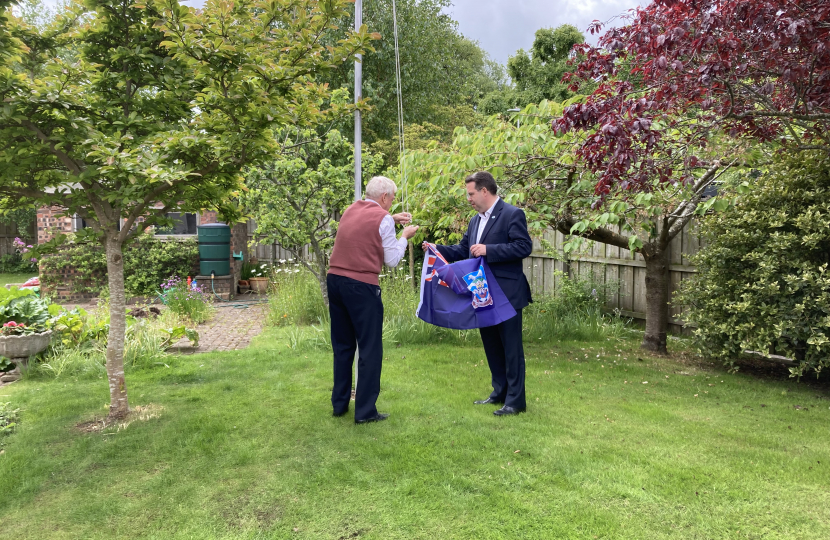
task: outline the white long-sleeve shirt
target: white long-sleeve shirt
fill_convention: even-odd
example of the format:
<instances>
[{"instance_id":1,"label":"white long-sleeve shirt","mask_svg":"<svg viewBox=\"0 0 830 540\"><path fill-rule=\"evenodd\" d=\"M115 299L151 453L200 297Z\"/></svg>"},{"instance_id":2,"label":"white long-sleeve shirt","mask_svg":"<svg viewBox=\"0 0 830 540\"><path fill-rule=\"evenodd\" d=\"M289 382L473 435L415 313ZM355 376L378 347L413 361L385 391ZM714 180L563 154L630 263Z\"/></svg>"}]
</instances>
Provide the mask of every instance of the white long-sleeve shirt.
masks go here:
<instances>
[{"instance_id":1,"label":"white long-sleeve shirt","mask_svg":"<svg viewBox=\"0 0 830 540\"><path fill-rule=\"evenodd\" d=\"M397 238L395 232L395 225L393 217L389 214L383 218L379 227L379 233L381 238L384 251L384 263L390 267L396 267L404 255L407 247L407 240L403 237ZM365 199L378 205L380 204L371 199Z\"/></svg>"}]
</instances>

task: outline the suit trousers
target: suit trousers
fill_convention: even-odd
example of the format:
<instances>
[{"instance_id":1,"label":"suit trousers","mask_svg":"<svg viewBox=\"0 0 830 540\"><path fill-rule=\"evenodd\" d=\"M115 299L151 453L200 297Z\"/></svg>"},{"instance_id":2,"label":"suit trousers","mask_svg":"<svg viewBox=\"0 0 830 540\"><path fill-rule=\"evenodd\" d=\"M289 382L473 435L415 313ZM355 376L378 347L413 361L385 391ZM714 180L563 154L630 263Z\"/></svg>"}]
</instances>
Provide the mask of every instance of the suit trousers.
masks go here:
<instances>
[{"instance_id":1,"label":"suit trousers","mask_svg":"<svg viewBox=\"0 0 830 540\"><path fill-rule=\"evenodd\" d=\"M327 279L331 328L331 339L334 361L333 369L334 381L331 400L334 413L339 415L348 409L351 395L353 363L356 348L359 347L357 388L355 394L355 420L369 419L377 415L376 402L379 395L383 352L382 343L383 308L380 287L343 276L328 274Z\"/></svg>"},{"instance_id":2,"label":"suit trousers","mask_svg":"<svg viewBox=\"0 0 830 540\"><path fill-rule=\"evenodd\" d=\"M525 384L525 360L522 341L522 310L520 309L514 317L494 326L480 328L480 333L488 363L491 371L493 391L489 397L503 403L508 406L519 409L526 409Z\"/></svg>"}]
</instances>

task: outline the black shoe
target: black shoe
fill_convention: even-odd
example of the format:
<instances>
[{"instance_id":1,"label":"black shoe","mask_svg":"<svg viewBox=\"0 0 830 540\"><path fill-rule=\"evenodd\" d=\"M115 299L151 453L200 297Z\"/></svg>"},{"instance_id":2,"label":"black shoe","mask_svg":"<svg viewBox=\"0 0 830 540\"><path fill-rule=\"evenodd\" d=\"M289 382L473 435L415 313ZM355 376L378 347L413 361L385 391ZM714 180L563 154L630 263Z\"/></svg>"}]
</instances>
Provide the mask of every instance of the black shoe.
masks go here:
<instances>
[{"instance_id":1,"label":"black shoe","mask_svg":"<svg viewBox=\"0 0 830 540\"><path fill-rule=\"evenodd\" d=\"M502 404L505 402L497 400L491 397L486 398L488 399L482 400L478 400L473 403L477 404Z\"/></svg>"},{"instance_id":2,"label":"black shoe","mask_svg":"<svg viewBox=\"0 0 830 540\"><path fill-rule=\"evenodd\" d=\"M361 424L373 422L377 422L385 420L390 416L386 413L378 413L374 417L358 420L356 418L355 423L357 424Z\"/></svg>"},{"instance_id":3,"label":"black shoe","mask_svg":"<svg viewBox=\"0 0 830 540\"><path fill-rule=\"evenodd\" d=\"M512 415L516 415L525 411L527 409L523 408L520 409L507 406L506 405L492 413L497 416Z\"/></svg>"},{"instance_id":4,"label":"black shoe","mask_svg":"<svg viewBox=\"0 0 830 540\"><path fill-rule=\"evenodd\" d=\"M348 413L348 408L345 409L345 410L338 412L333 412L332 416L335 417L341 417Z\"/></svg>"}]
</instances>

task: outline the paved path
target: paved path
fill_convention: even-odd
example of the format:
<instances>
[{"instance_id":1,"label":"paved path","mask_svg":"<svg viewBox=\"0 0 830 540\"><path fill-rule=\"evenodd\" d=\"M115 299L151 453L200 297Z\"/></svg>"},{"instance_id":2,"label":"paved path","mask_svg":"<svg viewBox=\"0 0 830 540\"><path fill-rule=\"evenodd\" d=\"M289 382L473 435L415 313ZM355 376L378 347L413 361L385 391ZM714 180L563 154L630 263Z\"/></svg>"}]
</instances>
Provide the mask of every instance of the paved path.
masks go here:
<instances>
[{"instance_id":1,"label":"paved path","mask_svg":"<svg viewBox=\"0 0 830 540\"><path fill-rule=\"evenodd\" d=\"M243 349L248 346L253 338L262 332L267 314L267 305L261 304L248 304L249 308L243 309L231 307L240 304L233 302L226 307L218 307L214 316L211 320L196 327L200 338L198 348L190 347L188 339L182 339L174 345L170 352L195 353Z\"/></svg>"}]
</instances>

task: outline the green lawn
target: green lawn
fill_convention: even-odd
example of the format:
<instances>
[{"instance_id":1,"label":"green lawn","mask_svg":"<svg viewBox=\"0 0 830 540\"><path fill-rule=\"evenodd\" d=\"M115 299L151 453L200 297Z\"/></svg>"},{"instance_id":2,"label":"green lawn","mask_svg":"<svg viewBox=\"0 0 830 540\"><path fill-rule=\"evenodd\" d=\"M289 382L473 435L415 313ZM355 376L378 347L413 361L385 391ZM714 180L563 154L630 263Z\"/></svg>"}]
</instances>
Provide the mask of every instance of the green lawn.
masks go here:
<instances>
[{"instance_id":1,"label":"green lawn","mask_svg":"<svg viewBox=\"0 0 830 540\"><path fill-rule=\"evenodd\" d=\"M7 284L21 284L30 278L38 276L36 272L34 273L18 274L0 273L0 287L3 287Z\"/></svg>"},{"instance_id":2,"label":"green lawn","mask_svg":"<svg viewBox=\"0 0 830 540\"><path fill-rule=\"evenodd\" d=\"M387 347L379 409L393 414L387 422L356 427L351 416L332 419L329 398L331 371L329 354L323 351L292 352L276 331L268 331L249 350L181 357L165 368L127 374L132 404L162 407L159 417L102 433L81 433L74 425L106 412L108 392L105 380L28 380L0 389L0 398L22 408L19 430L3 440L4 454L0 456L0 538L29 539L200 538L451 539L830 538L830 397L825 386L726 371L688 361L653 358L637 352L635 342L571 343L527 346L529 412L518 417L496 418L492 406L474 406L471 401L487 396L489 373L480 347Z\"/></svg>"}]
</instances>

